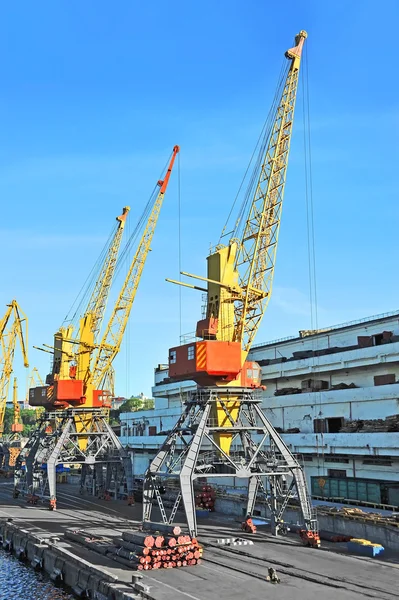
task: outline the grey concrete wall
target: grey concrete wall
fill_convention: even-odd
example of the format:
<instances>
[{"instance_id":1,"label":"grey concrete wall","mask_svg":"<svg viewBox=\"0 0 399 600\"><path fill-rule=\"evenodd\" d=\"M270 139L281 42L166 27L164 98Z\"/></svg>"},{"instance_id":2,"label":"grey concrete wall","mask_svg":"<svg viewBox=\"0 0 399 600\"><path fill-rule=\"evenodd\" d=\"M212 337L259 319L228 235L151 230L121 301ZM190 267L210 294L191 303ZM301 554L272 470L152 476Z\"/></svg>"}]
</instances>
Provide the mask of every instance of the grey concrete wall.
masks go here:
<instances>
[{"instance_id":1,"label":"grey concrete wall","mask_svg":"<svg viewBox=\"0 0 399 600\"><path fill-rule=\"evenodd\" d=\"M377 525L350 519L344 518L338 515L323 515L318 515L319 527L322 530L338 534L349 535L357 538L369 540L374 543L380 543L384 548L399 552L399 528L381 525ZM215 506L216 512L243 517L245 509L245 502L238 499L220 498L216 498ZM288 508L285 512L284 517L284 521L289 524L301 524L300 511L293 508ZM259 504L255 508L260 511L260 516L267 519L269 516L269 511L265 505Z\"/></svg>"},{"instance_id":2,"label":"grey concrete wall","mask_svg":"<svg viewBox=\"0 0 399 600\"><path fill-rule=\"evenodd\" d=\"M118 584L118 577L109 572L105 569L75 556L67 549L59 546L59 542L54 541L54 537L49 534L47 538L40 538L31 534L14 523L3 520L0 524L0 543L2 547L17 556L22 552L24 560L33 567L36 560L37 568L44 571L54 580L62 574L62 582L76 592L87 590L92 598L103 600L110 598L114 600L135 600L142 596L119 589L126 586Z\"/></svg>"}]
</instances>

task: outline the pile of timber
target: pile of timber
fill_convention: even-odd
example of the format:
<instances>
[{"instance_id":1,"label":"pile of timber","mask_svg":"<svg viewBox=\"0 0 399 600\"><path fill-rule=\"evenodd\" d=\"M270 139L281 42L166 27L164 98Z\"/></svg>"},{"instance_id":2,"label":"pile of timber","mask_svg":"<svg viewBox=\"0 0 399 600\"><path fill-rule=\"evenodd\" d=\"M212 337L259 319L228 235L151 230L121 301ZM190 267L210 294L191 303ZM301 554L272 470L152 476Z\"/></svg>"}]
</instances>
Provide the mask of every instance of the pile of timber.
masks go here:
<instances>
[{"instance_id":1,"label":"pile of timber","mask_svg":"<svg viewBox=\"0 0 399 600\"><path fill-rule=\"evenodd\" d=\"M302 393L302 390L300 388L286 387L284 388L280 388L278 389L274 392L274 396L281 396L285 395L298 394Z\"/></svg>"},{"instance_id":2,"label":"pile of timber","mask_svg":"<svg viewBox=\"0 0 399 600\"><path fill-rule=\"evenodd\" d=\"M330 386L329 390L340 390L357 388L359 387L353 383L347 384L342 382Z\"/></svg>"},{"instance_id":3,"label":"pile of timber","mask_svg":"<svg viewBox=\"0 0 399 600\"><path fill-rule=\"evenodd\" d=\"M180 526L171 526L159 524L146 523L143 528L151 531L129 531L123 532L121 540L117 542L113 552L115 558L134 569L141 570L147 570L164 568L178 568L200 564L203 550L196 539L188 535L182 535Z\"/></svg>"},{"instance_id":4,"label":"pile of timber","mask_svg":"<svg viewBox=\"0 0 399 600\"><path fill-rule=\"evenodd\" d=\"M399 415L393 415L382 419L362 420L346 421L339 431L342 433L351 433L360 431L364 433L369 432L399 432Z\"/></svg>"},{"instance_id":5,"label":"pile of timber","mask_svg":"<svg viewBox=\"0 0 399 600\"><path fill-rule=\"evenodd\" d=\"M355 520L363 522L368 522L379 525L393 526L398 527L399 525L399 516L396 512L391 515L383 515L377 512L368 512L364 511L359 508L337 507L333 507L329 505L318 505L317 510L318 514L325 514L342 517L346 519Z\"/></svg>"},{"instance_id":6,"label":"pile of timber","mask_svg":"<svg viewBox=\"0 0 399 600\"><path fill-rule=\"evenodd\" d=\"M307 379L302 382L302 388L292 387L286 387L277 389L274 393L274 396L279 396L315 392L319 391L336 390L340 390L357 388L358 386L353 383L348 384L344 383L339 383L329 386L328 382L320 380Z\"/></svg>"}]
</instances>

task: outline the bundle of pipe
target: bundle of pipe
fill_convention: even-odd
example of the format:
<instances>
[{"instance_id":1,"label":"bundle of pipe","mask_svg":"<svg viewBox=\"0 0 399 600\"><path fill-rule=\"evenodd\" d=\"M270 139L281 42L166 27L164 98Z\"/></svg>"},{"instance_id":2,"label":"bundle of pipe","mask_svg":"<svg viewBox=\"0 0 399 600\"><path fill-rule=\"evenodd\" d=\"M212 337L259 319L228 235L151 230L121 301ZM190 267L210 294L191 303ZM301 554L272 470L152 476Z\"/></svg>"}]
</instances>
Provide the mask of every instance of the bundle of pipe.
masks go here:
<instances>
[{"instance_id":1,"label":"bundle of pipe","mask_svg":"<svg viewBox=\"0 0 399 600\"><path fill-rule=\"evenodd\" d=\"M148 533L144 532L123 532L122 539L118 543L118 548L115 548L114 554L122 559L124 563L128 562L130 567L140 570L147 570L163 568L174 568L188 566L192 566L200 563L203 550L196 539L188 535L181 534L180 527L166 526L162 527L163 531L155 531L153 523L151 526L152 532ZM179 534L171 535L171 531L177 531Z\"/></svg>"},{"instance_id":2,"label":"bundle of pipe","mask_svg":"<svg viewBox=\"0 0 399 600\"><path fill-rule=\"evenodd\" d=\"M195 498L196 502L196 507L199 508L211 511L212 513L215 509L215 502L216 494L214 489L209 485L204 485L196 494Z\"/></svg>"}]
</instances>

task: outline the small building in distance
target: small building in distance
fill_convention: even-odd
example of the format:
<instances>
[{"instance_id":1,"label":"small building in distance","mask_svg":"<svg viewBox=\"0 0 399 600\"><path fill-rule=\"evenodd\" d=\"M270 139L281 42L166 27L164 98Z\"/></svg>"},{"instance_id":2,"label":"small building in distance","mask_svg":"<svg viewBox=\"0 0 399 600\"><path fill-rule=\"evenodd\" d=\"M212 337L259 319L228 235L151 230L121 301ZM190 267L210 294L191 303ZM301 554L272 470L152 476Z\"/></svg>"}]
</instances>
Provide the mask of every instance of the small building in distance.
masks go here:
<instances>
[{"instance_id":1,"label":"small building in distance","mask_svg":"<svg viewBox=\"0 0 399 600\"><path fill-rule=\"evenodd\" d=\"M280 433L292 452L299 456L304 466L311 494L316 499L350 500L362 504L399 506L399 311L313 331L301 331L298 336L256 345L251 349L249 360L256 360L262 367L262 382L267 388L262 394L262 407L266 416ZM172 428L180 414L187 392L195 388L194 382L173 383L168 378L168 364L160 364L155 370L153 395L156 400L155 410L121 414L121 442L131 450L135 476L143 476L151 458L165 438L164 432Z\"/></svg>"}]
</instances>

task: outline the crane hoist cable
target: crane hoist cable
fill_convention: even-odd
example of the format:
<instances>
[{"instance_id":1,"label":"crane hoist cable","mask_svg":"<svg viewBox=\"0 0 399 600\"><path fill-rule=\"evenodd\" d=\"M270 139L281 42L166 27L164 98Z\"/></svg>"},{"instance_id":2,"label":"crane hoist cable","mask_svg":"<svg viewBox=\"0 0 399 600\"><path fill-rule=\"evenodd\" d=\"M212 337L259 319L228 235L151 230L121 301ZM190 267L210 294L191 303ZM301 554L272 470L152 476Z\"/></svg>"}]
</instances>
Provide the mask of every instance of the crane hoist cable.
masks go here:
<instances>
[{"instance_id":1,"label":"crane hoist cable","mask_svg":"<svg viewBox=\"0 0 399 600\"><path fill-rule=\"evenodd\" d=\"M123 267L128 261L130 249L136 245L137 241L141 235L145 225L148 221L150 214L158 195L159 189L159 182L162 181L163 176L175 153L172 151L161 172L157 183L154 187L141 214L118 259L115 274L117 276Z\"/></svg>"},{"instance_id":2,"label":"crane hoist cable","mask_svg":"<svg viewBox=\"0 0 399 600\"><path fill-rule=\"evenodd\" d=\"M233 238L238 237L238 229L246 210L247 206L251 199L251 195L261 162L264 155L268 139L269 139L279 98L280 97L289 67L284 60L281 65L278 81L271 107L263 125L238 190L230 210L221 234L219 241L219 245L224 238L228 236ZM234 212L235 207L240 196L254 160L255 156L257 157L250 176L250 180L246 190L244 199L240 207L234 224L231 231L226 231Z\"/></svg>"},{"instance_id":3,"label":"crane hoist cable","mask_svg":"<svg viewBox=\"0 0 399 600\"><path fill-rule=\"evenodd\" d=\"M314 217L313 190L312 163L311 131L310 116L309 81L309 68L307 47L306 45L304 56L304 66L302 78L303 94L304 151L305 163L305 183L306 205L307 229L308 254L309 276L309 285L311 320L311 329L318 329L317 285L316 282L316 263L315 240Z\"/></svg>"},{"instance_id":4,"label":"crane hoist cable","mask_svg":"<svg viewBox=\"0 0 399 600\"><path fill-rule=\"evenodd\" d=\"M144 267L151 244L162 206L164 197L176 157L180 150L179 146L175 146L169 164L165 177L158 181L159 190L149 213L145 227L134 256L105 331L101 340L92 371L91 376L95 386L99 388L103 386L109 370L115 357L119 352L122 341ZM145 213L151 205L147 204Z\"/></svg>"},{"instance_id":5,"label":"crane hoist cable","mask_svg":"<svg viewBox=\"0 0 399 600\"><path fill-rule=\"evenodd\" d=\"M98 279L103 264L108 253L113 239L114 239L118 226L116 223L112 228L112 229L101 251L87 277L79 291L69 311L64 320L63 325L71 324L76 326L79 318L83 314L84 309L87 305L89 296L90 296Z\"/></svg>"},{"instance_id":6,"label":"crane hoist cable","mask_svg":"<svg viewBox=\"0 0 399 600\"><path fill-rule=\"evenodd\" d=\"M277 87L271 108L263 129L263 133L258 144L258 151L246 191L238 215L231 238L240 238L245 224L245 216L249 211L249 207L252 202L263 159L266 153L270 140L274 123L274 118L286 79L289 68L287 64L285 69L282 73Z\"/></svg>"},{"instance_id":7,"label":"crane hoist cable","mask_svg":"<svg viewBox=\"0 0 399 600\"><path fill-rule=\"evenodd\" d=\"M98 288L102 281L105 275L107 258L111 261L115 252L117 256L116 265L113 265L113 276L117 276L128 257L129 250L136 242L144 225L147 220L157 192L157 186L155 186L135 227L125 246L118 257L119 244L117 238L118 232L121 233L120 222L114 226L105 244L74 301L70 310L64 320L64 325L70 324L76 328L78 321L85 312L93 312L96 316L94 326L97 337L100 330L101 321L104 315L106 301L102 304L100 299L102 296ZM100 302L101 310L98 312L96 304ZM167 162L161 173L164 173L169 160ZM107 286L110 287L110 281Z\"/></svg>"}]
</instances>

